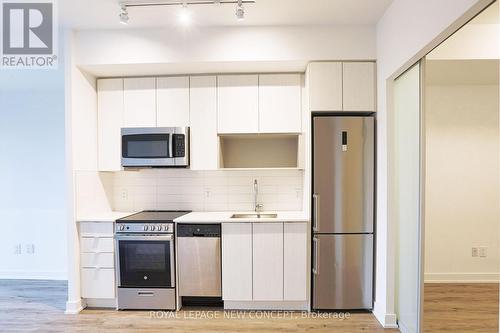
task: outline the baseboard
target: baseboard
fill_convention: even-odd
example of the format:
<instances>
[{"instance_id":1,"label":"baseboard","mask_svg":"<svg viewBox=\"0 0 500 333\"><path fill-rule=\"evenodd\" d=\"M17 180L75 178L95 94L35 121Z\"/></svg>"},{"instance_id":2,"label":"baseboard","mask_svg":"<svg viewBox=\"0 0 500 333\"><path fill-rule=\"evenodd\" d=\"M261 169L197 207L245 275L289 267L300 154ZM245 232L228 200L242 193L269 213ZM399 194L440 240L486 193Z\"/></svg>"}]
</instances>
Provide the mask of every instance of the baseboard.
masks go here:
<instances>
[{"instance_id":1,"label":"baseboard","mask_svg":"<svg viewBox=\"0 0 500 333\"><path fill-rule=\"evenodd\" d=\"M81 299L74 301L67 301L66 303L66 307L65 314L77 314L82 311L85 306L85 304Z\"/></svg>"},{"instance_id":2,"label":"baseboard","mask_svg":"<svg viewBox=\"0 0 500 333\"><path fill-rule=\"evenodd\" d=\"M407 327L402 323L399 323L399 329L401 333L417 333L414 330Z\"/></svg>"},{"instance_id":3,"label":"baseboard","mask_svg":"<svg viewBox=\"0 0 500 333\"><path fill-rule=\"evenodd\" d=\"M89 308L111 308L116 309L117 307L117 302L116 298L108 299L85 298L86 307Z\"/></svg>"},{"instance_id":4,"label":"baseboard","mask_svg":"<svg viewBox=\"0 0 500 333\"><path fill-rule=\"evenodd\" d=\"M500 283L500 273L428 273L424 275L424 279L425 283Z\"/></svg>"},{"instance_id":5,"label":"baseboard","mask_svg":"<svg viewBox=\"0 0 500 333\"><path fill-rule=\"evenodd\" d=\"M384 328L398 328L396 314L388 314L383 311L382 310L379 306L378 307L376 301L374 304L374 308L372 312L375 317Z\"/></svg>"},{"instance_id":6,"label":"baseboard","mask_svg":"<svg viewBox=\"0 0 500 333\"><path fill-rule=\"evenodd\" d=\"M26 279L35 280L67 280L67 271L33 271L11 270L0 270L0 279L18 279L22 280Z\"/></svg>"},{"instance_id":7,"label":"baseboard","mask_svg":"<svg viewBox=\"0 0 500 333\"><path fill-rule=\"evenodd\" d=\"M224 301L224 309L227 310L278 310L303 311L309 311L309 303L306 301Z\"/></svg>"}]
</instances>

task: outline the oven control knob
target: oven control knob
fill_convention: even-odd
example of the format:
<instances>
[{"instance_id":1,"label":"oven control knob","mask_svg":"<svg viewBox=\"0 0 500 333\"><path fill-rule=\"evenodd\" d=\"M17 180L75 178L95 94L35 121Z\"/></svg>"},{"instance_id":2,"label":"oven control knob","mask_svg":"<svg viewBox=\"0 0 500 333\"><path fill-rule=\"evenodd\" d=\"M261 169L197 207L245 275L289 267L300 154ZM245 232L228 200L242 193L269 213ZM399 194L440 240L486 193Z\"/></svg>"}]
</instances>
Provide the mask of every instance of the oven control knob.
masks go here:
<instances>
[{"instance_id":1,"label":"oven control knob","mask_svg":"<svg viewBox=\"0 0 500 333\"><path fill-rule=\"evenodd\" d=\"M122 226L121 224L120 229L122 232L125 228L125 226L123 225Z\"/></svg>"},{"instance_id":2,"label":"oven control knob","mask_svg":"<svg viewBox=\"0 0 500 333\"><path fill-rule=\"evenodd\" d=\"M152 231L156 231L154 230L156 229L154 225L152 225L151 227L150 225L150 230Z\"/></svg>"},{"instance_id":3,"label":"oven control knob","mask_svg":"<svg viewBox=\"0 0 500 333\"><path fill-rule=\"evenodd\" d=\"M144 231L147 231L148 230L148 226L146 225L143 227Z\"/></svg>"},{"instance_id":4,"label":"oven control knob","mask_svg":"<svg viewBox=\"0 0 500 333\"><path fill-rule=\"evenodd\" d=\"M162 227L160 224L158 227L158 231L162 231Z\"/></svg>"}]
</instances>

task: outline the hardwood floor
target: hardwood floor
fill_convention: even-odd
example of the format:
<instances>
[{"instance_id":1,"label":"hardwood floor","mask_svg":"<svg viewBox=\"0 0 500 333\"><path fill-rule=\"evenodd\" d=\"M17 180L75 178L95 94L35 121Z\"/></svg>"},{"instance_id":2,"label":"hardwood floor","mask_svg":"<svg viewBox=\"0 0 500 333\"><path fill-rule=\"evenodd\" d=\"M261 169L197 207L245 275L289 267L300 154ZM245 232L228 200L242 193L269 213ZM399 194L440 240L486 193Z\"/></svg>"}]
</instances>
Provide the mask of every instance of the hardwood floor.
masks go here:
<instances>
[{"instance_id":1,"label":"hardwood floor","mask_svg":"<svg viewBox=\"0 0 500 333\"><path fill-rule=\"evenodd\" d=\"M357 333L400 332L394 329L383 329L371 313L352 313L349 318L339 319L330 314L331 318L317 318L309 317L303 318L300 312L289 313L280 315L274 311L274 318L261 318L271 313L253 312L227 312L217 311L204 313L217 318L205 318L195 311L163 312L155 313L153 317L149 311L121 311L92 309L84 311L78 315L64 315L67 287L65 282L56 281L10 280L0 280L0 332L135 332L201 332L205 333L226 332L256 332L260 333L299 332Z\"/></svg>"},{"instance_id":2,"label":"hardwood floor","mask_svg":"<svg viewBox=\"0 0 500 333\"><path fill-rule=\"evenodd\" d=\"M499 313L499 284L426 284L424 290L424 306L423 327L425 333L457 332L458 333L498 333Z\"/></svg>"}]
</instances>

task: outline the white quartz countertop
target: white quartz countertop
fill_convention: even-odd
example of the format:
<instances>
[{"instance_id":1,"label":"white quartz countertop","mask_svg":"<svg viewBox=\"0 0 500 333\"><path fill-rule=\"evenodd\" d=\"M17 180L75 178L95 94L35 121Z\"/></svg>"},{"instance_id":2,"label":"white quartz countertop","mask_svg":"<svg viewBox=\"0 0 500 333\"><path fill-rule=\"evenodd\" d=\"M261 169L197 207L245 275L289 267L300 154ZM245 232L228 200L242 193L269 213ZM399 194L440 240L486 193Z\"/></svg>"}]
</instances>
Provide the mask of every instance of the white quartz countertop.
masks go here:
<instances>
[{"instance_id":1,"label":"white quartz countertop","mask_svg":"<svg viewBox=\"0 0 500 333\"><path fill-rule=\"evenodd\" d=\"M305 212L299 211L289 211L267 212L261 212L262 214L269 213L276 213L278 214L277 218L231 218L231 215L235 213L254 213L252 212L243 212L239 211L237 212L193 212L180 217L173 221L177 223L223 223L232 222L236 223L249 222L307 222L309 219Z\"/></svg>"},{"instance_id":2,"label":"white quartz countertop","mask_svg":"<svg viewBox=\"0 0 500 333\"><path fill-rule=\"evenodd\" d=\"M112 211L110 212L93 213L89 214L82 214L81 216L77 216L77 222L113 222L119 219L133 214L137 212L120 212Z\"/></svg>"}]
</instances>

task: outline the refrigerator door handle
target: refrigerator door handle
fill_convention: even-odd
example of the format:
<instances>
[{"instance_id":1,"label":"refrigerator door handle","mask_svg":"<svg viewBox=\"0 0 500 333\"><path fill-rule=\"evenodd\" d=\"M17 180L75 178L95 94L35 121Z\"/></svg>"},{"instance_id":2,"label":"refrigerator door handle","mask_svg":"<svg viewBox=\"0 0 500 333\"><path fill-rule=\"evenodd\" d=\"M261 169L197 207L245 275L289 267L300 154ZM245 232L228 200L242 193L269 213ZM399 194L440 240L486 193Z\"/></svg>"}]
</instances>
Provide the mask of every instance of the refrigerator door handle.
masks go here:
<instances>
[{"instance_id":1,"label":"refrigerator door handle","mask_svg":"<svg viewBox=\"0 0 500 333\"><path fill-rule=\"evenodd\" d=\"M314 275L318 275L319 273L319 240L317 237L313 237L314 256L313 268L312 270Z\"/></svg>"},{"instance_id":2,"label":"refrigerator door handle","mask_svg":"<svg viewBox=\"0 0 500 333\"><path fill-rule=\"evenodd\" d=\"M313 212L313 231L315 231L315 232L319 230L319 226L320 220L319 216L320 200L319 194L313 194L314 211Z\"/></svg>"}]
</instances>

